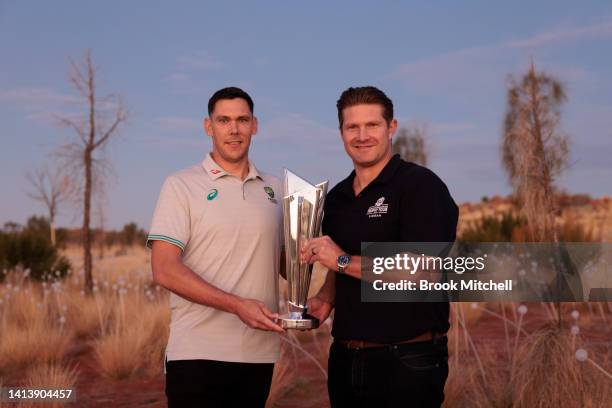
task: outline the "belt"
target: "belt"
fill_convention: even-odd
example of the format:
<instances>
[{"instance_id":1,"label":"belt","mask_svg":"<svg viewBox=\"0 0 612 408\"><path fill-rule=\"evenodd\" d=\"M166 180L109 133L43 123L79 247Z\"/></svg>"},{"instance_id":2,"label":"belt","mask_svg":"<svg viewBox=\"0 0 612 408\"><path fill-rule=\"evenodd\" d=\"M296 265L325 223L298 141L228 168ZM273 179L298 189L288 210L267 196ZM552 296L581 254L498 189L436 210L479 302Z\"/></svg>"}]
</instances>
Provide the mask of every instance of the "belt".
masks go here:
<instances>
[{"instance_id":1,"label":"belt","mask_svg":"<svg viewBox=\"0 0 612 408\"><path fill-rule=\"evenodd\" d=\"M428 331L416 337L406 340L396 342L392 343L381 343L371 342L363 340L336 340L337 343L349 349L355 350L359 349L381 347L385 347L403 344L413 343L427 341L431 341L444 336L444 335Z\"/></svg>"}]
</instances>

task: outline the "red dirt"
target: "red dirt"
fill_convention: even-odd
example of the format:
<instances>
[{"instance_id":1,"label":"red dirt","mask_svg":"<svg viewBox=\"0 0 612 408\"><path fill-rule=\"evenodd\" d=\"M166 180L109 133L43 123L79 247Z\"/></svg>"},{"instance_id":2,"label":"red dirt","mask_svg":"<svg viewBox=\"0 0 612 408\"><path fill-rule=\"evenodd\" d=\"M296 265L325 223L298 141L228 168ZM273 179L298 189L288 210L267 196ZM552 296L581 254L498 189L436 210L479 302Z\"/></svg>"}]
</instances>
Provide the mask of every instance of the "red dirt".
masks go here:
<instances>
[{"instance_id":1,"label":"red dirt","mask_svg":"<svg viewBox=\"0 0 612 408\"><path fill-rule=\"evenodd\" d=\"M80 370L79 380L77 384L77 402L74 406L79 408L126 407L166 407L163 376L151 379L112 380L101 376L91 349L82 344L73 353L73 360L77 363ZM275 394L275 399L268 404L271 407L325 407L330 406L327 397L326 380L317 366L297 349L296 356L299 366L293 371L296 375ZM503 322L498 318L485 313L475 322L469 324L469 332L477 348L484 347L491 348L503 355L505 348L505 338ZM612 319L606 311L607 324L595 313L583 321L579 320L581 332L578 344L584 345L590 350L602 350L609 353L612 336ZM317 336L296 333L301 345L312 354L319 356L320 363L327 368L326 336L329 329L325 326ZM540 305L529 305L529 311L525 316L522 326L529 334L543 325L545 314ZM566 307L564 311L567 317L564 326L569 327L574 321L569 315L570 308ZM509 328L510 337L514 340L515 330ZM586 310L581 310L581 315L585 315ZM463 333L459 340L464 341Z\"/></svg>"}]
</instances>

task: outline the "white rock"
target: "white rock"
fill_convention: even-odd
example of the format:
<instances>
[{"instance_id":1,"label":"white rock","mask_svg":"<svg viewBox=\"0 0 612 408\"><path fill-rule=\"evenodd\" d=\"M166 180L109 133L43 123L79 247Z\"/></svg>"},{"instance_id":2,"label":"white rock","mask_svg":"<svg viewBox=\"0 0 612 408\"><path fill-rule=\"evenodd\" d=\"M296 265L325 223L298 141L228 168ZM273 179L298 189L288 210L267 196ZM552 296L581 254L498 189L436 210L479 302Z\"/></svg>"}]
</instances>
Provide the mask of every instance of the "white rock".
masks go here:
<instances>
[{"instance_id":1,"label":"white rock","mask_svg":"<svg viewBox=\"0 0 612 408\"><path fill-rule=\"evenodd\" d=\"M588 354L586 350L581 348L577 350L576 351L575 356L578 361L583 362L587 360L588 358Z\"/></svg>"}]
</instances>

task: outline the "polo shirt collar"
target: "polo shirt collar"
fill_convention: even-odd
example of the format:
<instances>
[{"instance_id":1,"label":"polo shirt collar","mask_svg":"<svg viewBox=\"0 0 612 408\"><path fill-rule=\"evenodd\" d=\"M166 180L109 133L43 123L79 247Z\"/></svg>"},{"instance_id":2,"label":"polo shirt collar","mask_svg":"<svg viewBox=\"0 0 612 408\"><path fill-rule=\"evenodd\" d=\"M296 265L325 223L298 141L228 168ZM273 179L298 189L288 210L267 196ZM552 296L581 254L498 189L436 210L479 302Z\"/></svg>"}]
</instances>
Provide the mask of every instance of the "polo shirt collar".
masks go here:
<instances>
[{"instance_id":1,"label":"polo shirt collar","mask_svg":"<svg viewBox=\"0 0 612 408\"><path fill-rule=\"evenodd\" d=\"M216 163L212 157L212 154L209 152L203 160L202 165L208 175L212 180L216 180L223 176L230 175L223 168ZM245 180L253 179L257 178L262 179L258 171L251 161L249 159L249 170L247 176Z\"/></svg>"},{"instance_id":2,"label":"polo shirt collar","mask_svg":"<svg viewBox=\"0 0 612 408\"><path fill-rule=\"evenodd\" d=\"M249 159L249 171L245 180L254 179L258 178L263 180L263 179L260 175L257 169Z\"/></svg>"},{"instance_id":3,"label":"polo shirt collar","mask_svg":"<svg viewBox=\"0 0 612 408\"><path fill-rule=\"evenodd\" d=\"M398 169L401 163L401 159L399 154L394 154L379 174L366 188L367 189L371 186L377 184L388 184ZM355 175L354 169L349 176L341 182L341 191L354 197L353 182Z\"/></svg>"},{"instance_id":4,"label":"polo shirt collar","mask_svg":"<svg viewBox=\"0 0 612 408\"><path fill-rule=\"evenodd\" d=\"M395 174L401 163L401 159L399 154L394 154L390 160L383 169L380 173L373 181L371 184L377 183L381 183L388 184L392 178Z\"/></svg>"}]
</instances>

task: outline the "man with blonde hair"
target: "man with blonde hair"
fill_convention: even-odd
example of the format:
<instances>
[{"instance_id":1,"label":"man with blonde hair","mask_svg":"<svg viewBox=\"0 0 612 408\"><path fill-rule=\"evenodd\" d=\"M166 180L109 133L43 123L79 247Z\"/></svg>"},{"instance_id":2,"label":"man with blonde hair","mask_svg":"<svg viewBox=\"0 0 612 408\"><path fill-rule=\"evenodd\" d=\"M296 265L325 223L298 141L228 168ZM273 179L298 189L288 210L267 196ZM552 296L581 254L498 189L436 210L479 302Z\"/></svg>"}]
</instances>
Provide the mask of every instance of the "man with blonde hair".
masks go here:
<instances>
[{"instance_id":1,"label":"man with blonde hair","mask_svg":"<svg viewBox=\"0 0 612 408\"><path fill-rule=\"evenodd\" d=\"M319 293L308 301L308 312L323 322L335 307L332 335L334 339L329 356L328 389L332 407L439 407L444 399L444 385L448 374L446 333L449 328L449 302L425 303L409 303L361 302L362 263L361 242L408 242L412 243L451 242L455 240L458 210L445 184L431 171L419 165L403 161L398 155L392 156L392 138L397 128L391 100L380 90L374 87L358 87L345 90L337 103L340 133L346 151L354 164L354 171L330 191L326 197L322 227L324 236L311 240L301 252L304 262L319 262L328 269L326 280Z\"/></svg>"}]
</instances>

